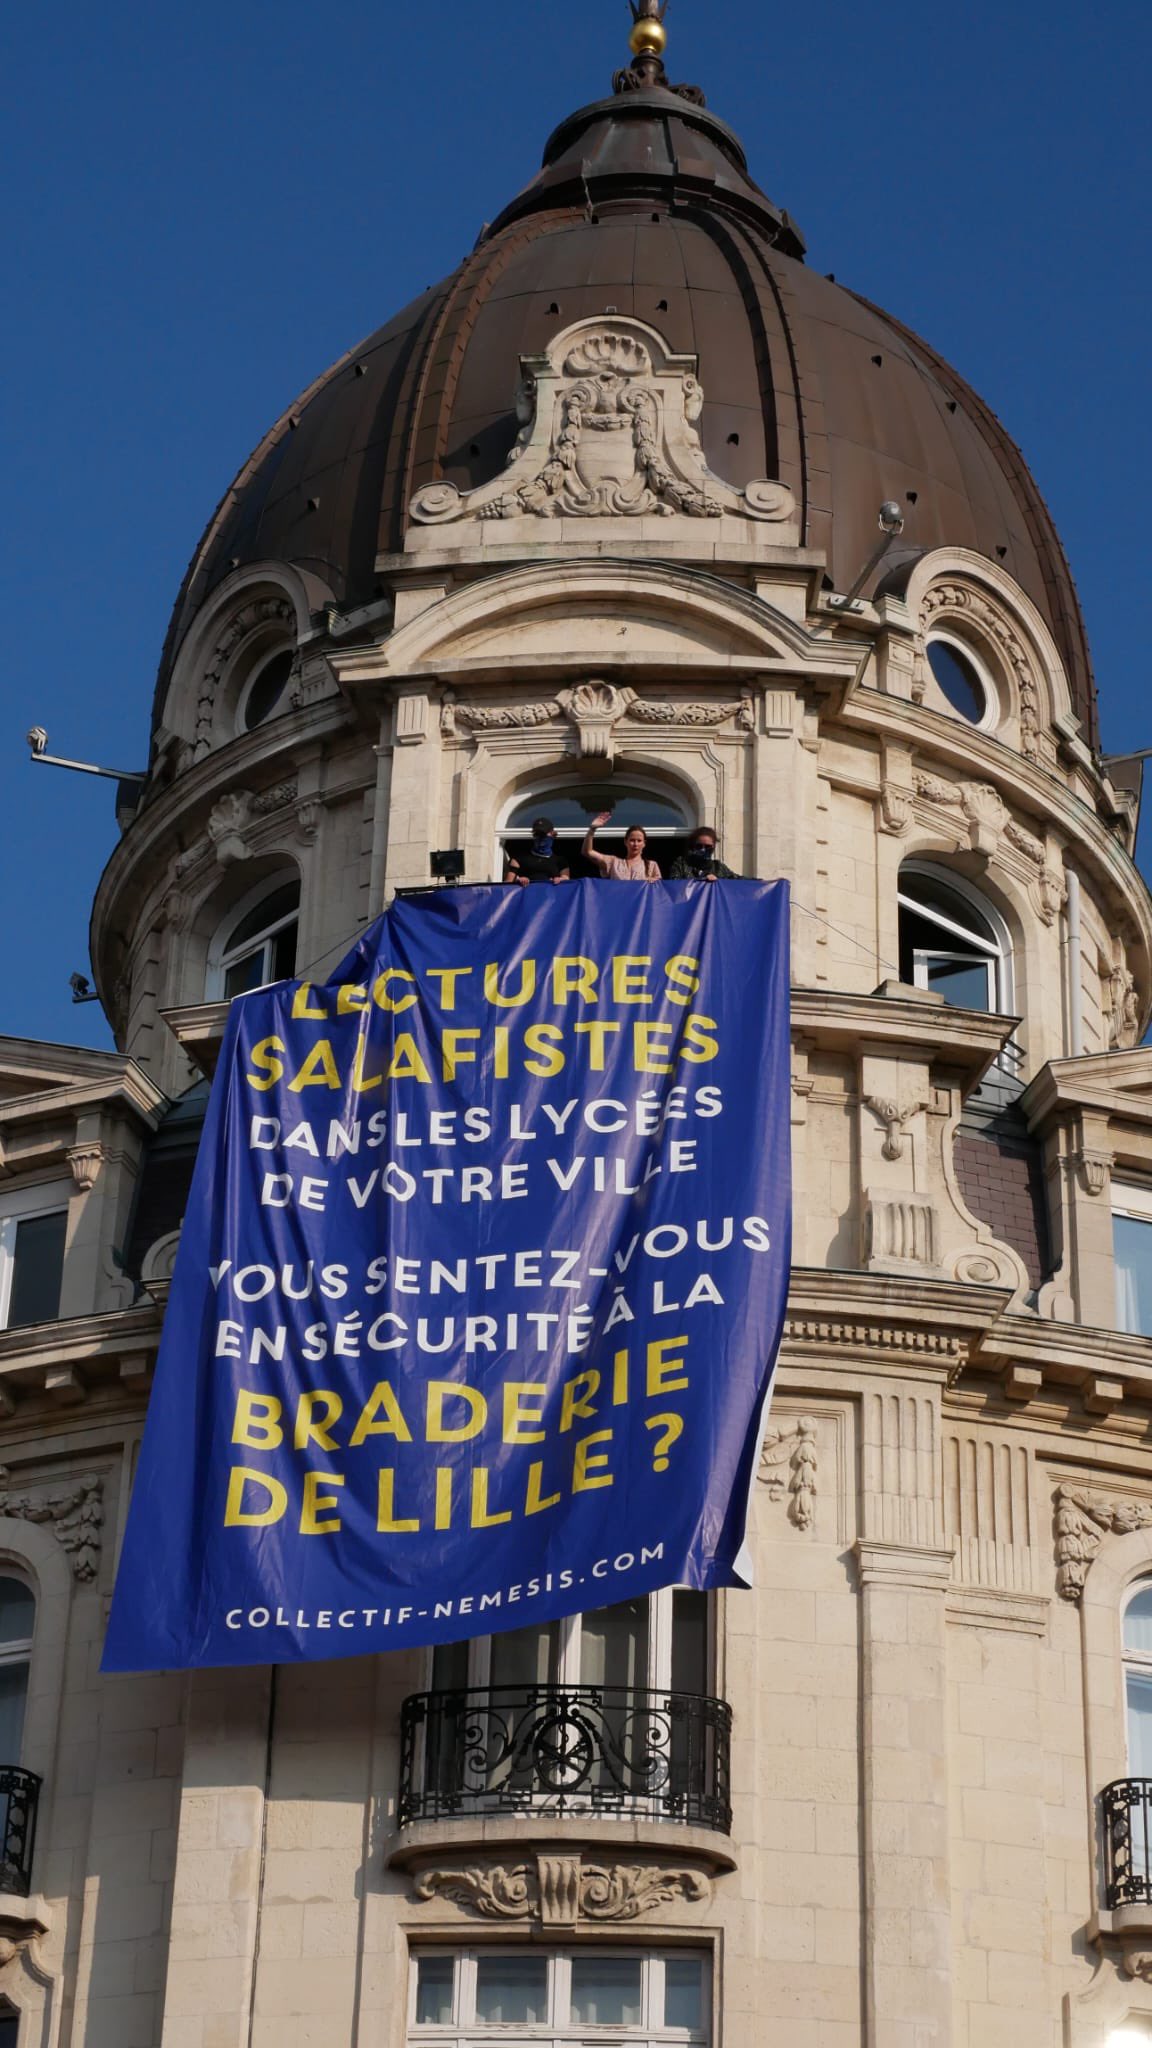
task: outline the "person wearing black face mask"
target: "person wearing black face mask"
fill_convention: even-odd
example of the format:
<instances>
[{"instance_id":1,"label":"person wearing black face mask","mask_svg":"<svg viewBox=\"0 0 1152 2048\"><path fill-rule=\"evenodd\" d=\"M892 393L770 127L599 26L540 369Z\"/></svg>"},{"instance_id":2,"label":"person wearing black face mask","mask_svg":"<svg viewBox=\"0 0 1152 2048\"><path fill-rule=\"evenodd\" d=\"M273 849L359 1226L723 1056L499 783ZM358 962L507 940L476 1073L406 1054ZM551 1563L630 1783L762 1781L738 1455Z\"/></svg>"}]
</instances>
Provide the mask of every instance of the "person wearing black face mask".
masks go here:
<instances>
[{"instance_id":1,"label":"person wearing black face mask","mask_svg":"<svg viewBox=\"0 0 1152 2048\"><path fill-rule=\"evenodd\" d=\"M738 879L733 870L716 855L716 833L709 827L699 827L691 835L685 852L674 861L669 872L669 879L701 879L713 882L719 879Z\"/></svg>"},{"instance_id":2,"label":"person wearing black face mask","mask_svg":"<svg viewBox=\"0 0 1152 2048\"><path fill-rule=\"evenodd\" d=\"M532 822L532 838L530 848L517 854L509 853L506 859L504 880L522 886L538 883L555 883L570 880L570 872L565 860L556 850L556 828L549 819L542 817Z\"/></svg>"}]
</instances>

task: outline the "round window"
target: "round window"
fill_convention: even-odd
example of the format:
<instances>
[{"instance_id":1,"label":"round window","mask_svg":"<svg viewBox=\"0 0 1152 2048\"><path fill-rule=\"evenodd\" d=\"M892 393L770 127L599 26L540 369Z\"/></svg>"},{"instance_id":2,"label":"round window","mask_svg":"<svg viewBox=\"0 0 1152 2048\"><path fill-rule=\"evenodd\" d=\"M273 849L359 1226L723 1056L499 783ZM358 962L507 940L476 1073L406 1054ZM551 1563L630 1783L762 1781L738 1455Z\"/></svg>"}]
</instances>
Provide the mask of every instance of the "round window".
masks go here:
<instances>
[{"instance_id":1,"label":"round window","mask_svg":"<svg viewBox=\"0 0 1152 2048\"><path fill-rule=\"evenodd\" d=\"M256 672L249 685L243 703L242 714L244 729L250 731L264 722L282 707L281 701L292 672L294 656L291 649L283 649L271 655Z\"/></svg>"},{"instance_id":2,"label":"round window","mask_svg":"<svg viewBox=\"0 0 1152 2048\"><path fill-rule=\"evenodd\" d=\"M990 699L989 689L976 663L958 641L949 637L936 636L928 642L927 657L934 679L951 708L960 716L974 725L983 724L988 714Z\"/></svg>"}]
</instances>

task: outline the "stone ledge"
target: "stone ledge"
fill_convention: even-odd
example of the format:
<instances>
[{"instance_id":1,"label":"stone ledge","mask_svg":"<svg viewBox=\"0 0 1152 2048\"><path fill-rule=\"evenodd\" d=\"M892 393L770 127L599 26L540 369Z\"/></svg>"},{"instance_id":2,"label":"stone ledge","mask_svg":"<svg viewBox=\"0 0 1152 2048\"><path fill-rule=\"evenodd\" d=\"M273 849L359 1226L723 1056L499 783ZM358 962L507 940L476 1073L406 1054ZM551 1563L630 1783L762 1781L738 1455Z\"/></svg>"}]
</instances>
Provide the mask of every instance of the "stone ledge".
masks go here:
<instances>
[{"instance_id":1,"label":"stone ledge","mask_svg":"<svg viewBox=\"0 0 1152 2048\"><path fill-rule=\"evenodd\" d=\"M542 1811L416 1822L403 1829L385 1856L386 1866L404 1869L482 1849L510 1848L531 1854L568 1853L608 1854L611 1850L643 1851L646 1856L667 1864L686 1856L719 1874L737 1868L737 1848L729 1836L699 1826L646 1818L608 1818L592 1813L566 1818Z\"/></svg>"}]
</instances>

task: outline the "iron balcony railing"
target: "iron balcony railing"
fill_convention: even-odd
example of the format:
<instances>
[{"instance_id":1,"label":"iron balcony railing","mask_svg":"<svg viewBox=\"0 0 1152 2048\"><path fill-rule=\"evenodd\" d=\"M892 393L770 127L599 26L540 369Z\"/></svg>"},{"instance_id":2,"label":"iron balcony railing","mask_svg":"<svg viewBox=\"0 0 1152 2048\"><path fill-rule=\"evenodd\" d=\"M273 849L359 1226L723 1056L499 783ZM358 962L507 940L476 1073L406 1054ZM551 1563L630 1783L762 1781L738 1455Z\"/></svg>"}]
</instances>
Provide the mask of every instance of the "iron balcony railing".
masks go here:
<instances>
[{"instance_id":1,"label":"iron balcony railing","mask_svg":"<svg viewBox=\"0 0 1152 2048\"><path fill-rule=\"evenodd\" d=\"M26 1897L30 1892L32 1863L41 1780L35 1773L12 1766L0 1766L0 1892Z\"/></svg>"},{"instance_id":2,"label":"iron balcony railing","mask_svg":"<svg viewBox=\"0 0 1152 2048\"><path fill-rule=\"evenodd\" d=\"M725 1702L705 1696L598 1686L531 1685L423 1693L408 1697L402 1707L399 1823L515 1813L642 1817L730 1831L730 1708Z\"/></svg>"},{"instance_id":3,"label":"iron balcony railing","mask_svg":"<svg viewBox=\"0 0 1152 2048\"><path fill-rule=\"evenodd\" d=\"M1105 1900L1109 1911L1128 1904L1152 1901L1152 1779L1128 1778L1106 1786L1101 1795L1105 1877Z\"/></svg>"}]
</instances>

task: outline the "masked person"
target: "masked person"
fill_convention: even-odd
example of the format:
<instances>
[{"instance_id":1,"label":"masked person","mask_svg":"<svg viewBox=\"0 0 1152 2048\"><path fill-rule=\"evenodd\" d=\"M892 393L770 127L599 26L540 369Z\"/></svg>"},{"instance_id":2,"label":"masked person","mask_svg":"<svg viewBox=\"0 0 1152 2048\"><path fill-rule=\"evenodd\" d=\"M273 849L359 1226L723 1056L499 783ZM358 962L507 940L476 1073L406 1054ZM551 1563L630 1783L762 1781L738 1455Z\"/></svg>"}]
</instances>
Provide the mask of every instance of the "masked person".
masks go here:
<instances>
[{"instance_id":1,"label":"masked person","mask_svg":"<svg viewBox=\"0 0 1152 2048\"><path fill-rule=\"evenodd\" d=\"M606 855L596 850L594 843L596 830L610 822L613 813L606 811L600 813L593 819L582 845L581 851L584 858L600 868L605 878L625 881L658 882L663 879L658 864L646 857L647 835L641 826L629 827L625 834L625 856Z\"/></svg>"},{"instance_id":2,"label":"masked person","mask_svg":"<svg viewBox=\"0 0 1152 2048\"><path fill-rule=\"evenodd\" d=\"M691 834L685 853L677 857L670 870L669 879L701 879L711 881L738 878L730 867L718 858L716 850L717 843L715 831L702 825Z\"/></svg>"},{"instance_id":3,"label":"masked person","mask_svg":"<svg viewBox=\"0 0 1152 2048\"><path fill-rule=\"evenodd\" d=\"M504 881L524 886L539 883L555 883L569 881L570 873L566 858L556 850L556 829L551 820L540 816L531 825L532 838L529 849L516 853L509 853L506 858Z\"/></svg>"}]
</instances>

